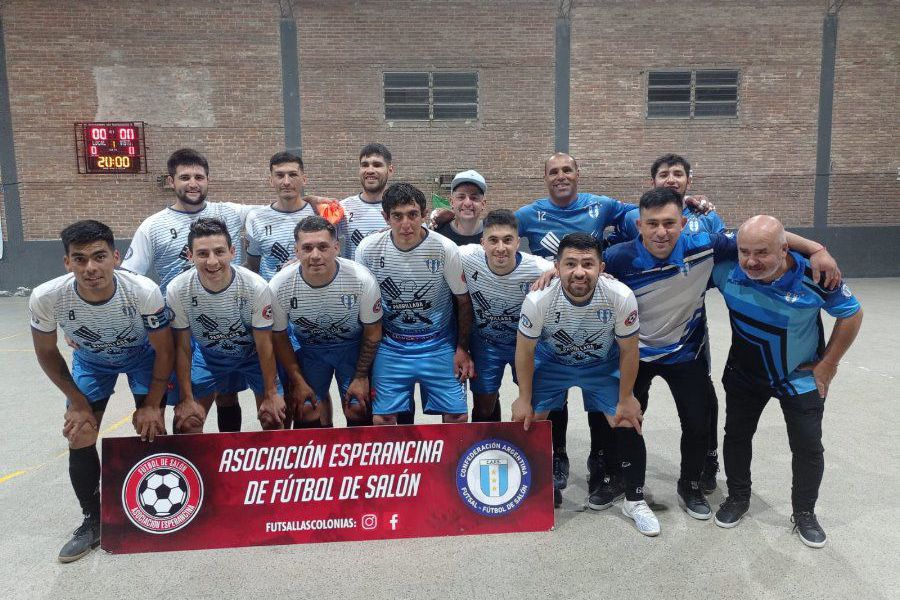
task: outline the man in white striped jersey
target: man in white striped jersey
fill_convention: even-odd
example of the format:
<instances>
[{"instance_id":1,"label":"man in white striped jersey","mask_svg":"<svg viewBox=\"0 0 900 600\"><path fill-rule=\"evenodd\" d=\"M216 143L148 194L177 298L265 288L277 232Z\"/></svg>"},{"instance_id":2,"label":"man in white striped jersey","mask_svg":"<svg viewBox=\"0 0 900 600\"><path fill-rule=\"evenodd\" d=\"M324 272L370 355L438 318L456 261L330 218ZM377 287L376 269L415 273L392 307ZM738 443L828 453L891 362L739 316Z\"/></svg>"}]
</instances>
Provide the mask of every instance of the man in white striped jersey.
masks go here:
<instances>
[{"instance_id":1,"label":"man in white striped jersey","mask_svg":"<svg viewBox=\"0 0 900 600\"><path fill-rule=\"evenodd\" d=\"M348 426L371 425L370 394L370 369L382 337L382 305L380 289L374 277L362 265L338 256L340 248L335 227L322 217L312 216L298 223L295 229L298 265L291 265L276 275L270 283L274 298L274 327L279 361L286 375L295 427L332 427L332 410L328 392L332 379L336 379ZM287 335L293 335L301 347L293 352ZM310 385L314 394L312 401L307 403Z\"/></svg>"},{"instance_id":2,"label":"man in white striped jersey","mask_svg":"<svg viewBox=\"0 0 900 600\"><path fill-rule=\"evenodd\" d=\"M545 272L554 270L553 263L536 255L519 253L518 223L513 213L505 209L490 211L484 220L481 245L471 244L459 247L474 312L474 325L471 343L471 351L477 376L470 381L474 402L472 422L501 421L499 390L506 365L511 365L515 381L515 350L517 325L523 301L533 282Z\"/></svg>"},{"instance_id":3,"label":"man in white striped jersey","mask_svg":"<svg viewBox=\"0 0 900 600\"><path fill-rule=\"evenodd\" d=\"M259 273L266 281L270 281L283 265L294 257L295 253L293 232L296 224L304 218L316 214L314 207L303 198L303 188L308 182L301 157L288 152L279 152L271 157L269 181L278 196L276 201L267 207L258 207L249 214L246 224L247 252L246 266L251 270Z\"/></svg>"},{"instance_id":4,"label":"man in white striped jersey","mask_svg":"<svg viewBox=\"0 0 900 600\"><path fill-rule=\"evenodd\" d=\"M344 218L339 227L339 236L344 237L341 241L343 257L352 259L361 240L372 233L384 230L387 226L382 213L382 196L390 177L394 172L391 151L381 143L369 143L362 148L359 155L359 178L362 189L360 193L346 198L340 202L344 212Z\"/></svg>"},{"instance_id":5,"label":"man in white striped jersey","mask_svg":"<svg viewBox=\"0 0 900 600\"><path fill-rule=\"evenodd\" d=\"M200 218L215 218L224 221L233 240L240 240L245 221L249 212L257 206L225 202L208 202L209 168L207 159L197 151L187 148L182 148L172 153L167 162L168 182L173 188L175 201L172 205L152 215L143 221L136 232L122 264L123 268L142 275L155 272L160 283L161 291L165 294L169 284L175 277L193 266L189 260L187 240L191 224ZM236 395L221 395L216 398L218 427L219 431L239 431L243 419ZM239 265L243 259L243 246L239 243L233 262ZM172 403L177 396L176 389L170 396Z\"/></svg>"},{"instance_id":6,"label":"man in white striped jersey","mask_svg":"<svg viewBox=\"0 0 900 600\"><path fill-rule=\"evenodd\" d=\"M236 394L249 386L255 394L260 422L264 429L280 429L285 420L285 404L278 392L272 336L272 294L266 282L258 275L240 266L231 264L235 251L226 223L218 220L201 218L193 223L188 237L189 257L195 268L176 277L169 286L167 301L172 313L177 347L176 362L181 398L175 409L175 428L177 433L202 433L206 415L212 404L215 393Z\"/></svg>"},{"instance_id":7,"label":"man in white striped jersey","mask_svg":"<svg viewBox=\"0 0 900 600\"><path fill-rule=\"evenodd\" d=\"M422 227L426 203L423 193L410 184L396 183L385 190L382 206L391 230L367 236L356 250L356 260L372 272L381 287L384 313L383 325L385 336L374 361L373 378L376 395L373 404L374 424L396 424L397 414L408 410L416 382L420 385L423 397L423 409L426 414L442 414L444 422L466 422L468 409L464 382L475 374L469 351L472 310L458 249L450 240Z\"/></svg>"},{"instance_id":8,"label":"man in white striped jersey","mask_svg":"<svg viewBox=\"0 0 900 600\"><path fill-rule=\"evenodd\" d=\"M659 522L643 498L646 457L646 449L641 432L641 407L633 392L639 361L638 335L639 325L637 302L632 291L619 281L600 277L603 267L600 241L587 233L571 233L560 241L557 257L559 279L543 290L529 293L523 302L516 351L516 366L519 376L519 396L513 404L513 421L524 421L527 430L532 419L545 417L565 401L564 393L570 387L581 387L586 412L603 415L614 429L618 453L626 484L623 513L633 519L639 531L648 536L659 535ZM555 505L561 504L561 487L554 483Z\"/></svg>"},{"instance_id":9,"label":"man in white striped jersey","mask_svg":"<svg viewBox=\"0 0 900 600\"><path fill-rule=\"evenodd\" d=\"M85 520L59 553L59 561L66 562L77 560L99 544L100 530L100 462L96 444L101 420L120 373L127 374L136 408L133 418L135 430L142 439L152 441L156 435L164 434L163 401L173 362L173 348L165 304L158 286L148 278L115 268L119 262L112 231L104 224L91 219L71 224L60 233L65 250L64 263L69 273L38 286L31 295L28 307L36 356L43 371L66 397L67 403L63 433L69 444L69 476ZM76 342L71 372L57 346L57 327Z\"/></svg>"}]
</instances>

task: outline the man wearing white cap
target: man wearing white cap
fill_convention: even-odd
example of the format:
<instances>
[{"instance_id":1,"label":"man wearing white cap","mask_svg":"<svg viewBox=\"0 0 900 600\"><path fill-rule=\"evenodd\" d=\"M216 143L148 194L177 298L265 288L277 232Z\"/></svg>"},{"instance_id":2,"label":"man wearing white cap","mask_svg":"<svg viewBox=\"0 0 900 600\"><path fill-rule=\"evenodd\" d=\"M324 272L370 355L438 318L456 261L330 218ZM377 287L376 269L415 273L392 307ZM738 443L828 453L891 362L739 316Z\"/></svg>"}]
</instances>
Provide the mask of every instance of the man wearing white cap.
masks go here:
<instances>
[{"instance_id":1,"label":"man wearing white cap","mask_svg":"<svg viewBox=\"0 0 900 600\"><path fill-rule=\"evenodd\" d=\"M485 205L484 196L488 187L483 176L475 170L467 170L456 174L451 184L451 192L450 201L454 219L436 228L437 232L452 240L458 246L469 244L480 244L483 232L482 216Z\"/></svg>"}]
</instances>

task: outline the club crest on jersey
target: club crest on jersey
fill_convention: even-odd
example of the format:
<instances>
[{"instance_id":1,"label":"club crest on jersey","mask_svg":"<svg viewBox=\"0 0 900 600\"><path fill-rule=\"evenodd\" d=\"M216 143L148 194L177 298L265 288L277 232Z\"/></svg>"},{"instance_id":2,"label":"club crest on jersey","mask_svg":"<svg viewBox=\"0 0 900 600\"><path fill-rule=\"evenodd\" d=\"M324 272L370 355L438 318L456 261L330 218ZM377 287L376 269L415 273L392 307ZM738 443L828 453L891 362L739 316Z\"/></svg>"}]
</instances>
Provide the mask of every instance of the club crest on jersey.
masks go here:
<instances>
[{"instance_id":1,"label":"club crest on jersey","mask_svg":"<svg viewBox=\"0 0 900 600\"><path fill-rule=\"evenodd\" d=\"M136 315L136 308L133 306L123 306L122 309L123 315L127 317L132 318Z\"/></svg>"},{"instance_id":2,"label":"club crest on jersey","mask_svg":"<svg viewBox=\"0 0 900 600\"><path fill-rule=\"evenodd\" d=\"M358 304L358 294L341 294L340 299L341 304L347 309L349 310Z\"/></svg>"},{"instance_id":3,"label":"club crest on jersey","mask_svg":"<svg viewBox=\"0 0 900 600\"><path fill-rule=\"evenodd\" d=\"M799 301L799 295L795 293L791 292L789 292L785 294L785 300L789 303L793 303L797 302L798 299Z\"/></svg>"},{"instance_id":4,"label":"club crest on jersey","mask_svg":"<svg viewBox=\"0 0 900 600\"><path fill-rule=\"evenodd\" d=\"M688 221L688 228L691 233L695 233L699 232L700 228L699 220L695 217L691 217Z\"/></svg>"},{"instance_id":5,"label":"club crest on jersey","mask_svg":"<svg viewBox=\"0 0 900 600\"><path fill-rule=\"evenodd\" d=\"M522 282L519 284L521 290L524 295L526 295L530 292L532 284L531 282Z\"/></svg>"},{"instance_id":6,"label":"club crest on jersey","mask_svg":"<svg viewBox=\"0 0 900 600\"><path fill-rule=\"evenodd\" d=\"M612 309L607 308L604 308L597 310L596 315L597 313L598 318L602 323L606 324L610 322L614 318L614 314Z\"/></svg>"},{"instance_id":7,"label":"club crest on jersey","mask_svg":"<svg viewBox=\"0 0 900 600\"><path fill-rule=\"evenodd\" d=\"M262 309L262 314L263 318L267 320L271 320L273 315L273 310L271 305L267 305Z\"/></svg>"},{"instance_id":8,"label":"club crest on jersey","mask_svg":"<svg viewBox=\"0 0 900 600\"><path fill-rule=\"evenodd\" d=\"M595 219L599 217L600 213L600 206L596 204L591 206L588 209L588 213L591 218Z\"/></svg>"},{"instance_id":9,"label":"club crest on jersey","mask_svg":"<svg viewBox=\"0 0 900 600\"><path fill-rule=\"evenodd\" d=\"M531 328L533 325L529 318L524 314L522 314L520 318L520 322L527 328Z\"/></svg>"},{"instance_id":10,"label":"club crest on jersey","mask_svg":"<svg viewBox=\"0 0 900 600\"><path fill-rule=\"evenodd\" d=\"M248 301L246 297L240 296L238 296L235 300L239 310L243 310L247 304Z\"/></svg>"},{"instance_id":11,"label":"club crest on jersey","mask_svg":"<svg viewBox=\"0 0 900 600\"><path fill-rule=\"evenodd\" d=\"M424 263L431 273L435 274L441 271L444 264L444 260L434 258L424 259Z\"/></svg>"},{"instance_id":12,"label":"club crest on jersey","mask_svg":"<svg viewBox=\"0 0 900 600\"><path fill-rule=\"evenodd\" d=\"M846 284L842 284L841 287L841 292L843 296L847 298L851 298L852 297L852 293L850 289Z\"/></svg>"},{"instance_id":13,"label":"club crest on jersey","mask_svg":"<svg viewBox=\"0 0 900 600\"><path fill-rule=\"evenodd\" d=\"M186 527L197 515L202 504L204 494L203 481L198 469L184 457L170 453L160 453L141 459L130 471L123 482L121 500L125 513L130 521L139 529L152 534L169 534Z\"/></svg>"}]
</instances>

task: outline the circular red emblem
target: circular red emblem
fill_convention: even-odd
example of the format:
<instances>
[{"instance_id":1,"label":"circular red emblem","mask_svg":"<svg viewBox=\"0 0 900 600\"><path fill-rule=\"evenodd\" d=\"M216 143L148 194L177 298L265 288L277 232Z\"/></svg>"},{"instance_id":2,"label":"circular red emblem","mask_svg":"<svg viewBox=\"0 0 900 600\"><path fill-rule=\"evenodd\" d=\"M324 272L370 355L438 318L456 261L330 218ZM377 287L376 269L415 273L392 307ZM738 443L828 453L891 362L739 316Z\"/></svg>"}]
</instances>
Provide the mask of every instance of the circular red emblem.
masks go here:
<instances>
[{"instance_id":1,"label":"circular red emblem","mask_svg":"<svg viewBox=\"0 0 900 600\"><path fill-rule=\"evenodd\" d=\"M141 530L154 534L167 534L181 529L191 522L201 507L204 493L202 479L198 470L190 461L178 455L169 453L161 453L144 458L132 468L125 479L122 489L122 503L126 514L133 524Z\"/></svg>"}]
</instances>

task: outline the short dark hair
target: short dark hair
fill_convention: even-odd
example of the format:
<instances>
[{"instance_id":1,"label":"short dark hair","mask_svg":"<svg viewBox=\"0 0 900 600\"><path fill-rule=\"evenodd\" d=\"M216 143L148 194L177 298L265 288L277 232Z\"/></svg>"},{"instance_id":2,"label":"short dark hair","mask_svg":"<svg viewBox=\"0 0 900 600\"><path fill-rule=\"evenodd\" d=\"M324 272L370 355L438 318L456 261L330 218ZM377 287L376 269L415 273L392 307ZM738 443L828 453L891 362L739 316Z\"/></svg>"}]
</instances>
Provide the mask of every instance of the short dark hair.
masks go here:
<instances>
[{"instance_id":1,"label":"short dark hair","mask_svg":"<svg viewBox=\"0 0 900 600\"><path fill-rule=\"evenodd\" d=\"M207 159L201 154L195 150L188 148L183 148L173 152L167 160L167 169L169 176L174 177L179 166L202 166L207 177L209 173L209 167Z\"/></svg>"},{"instance_id":2,"label":"short dark hair","mask_svg":"<svg viewBox=\"0 0 900 600\"><path fill-rule=\"evenodd\" d=\"M423 217L425 216L426 204L424 193L414 186L408 183L399 182L391 185L384 191L382 202L382 208L385 213L390 215L391 210L401 205L410 204L414 203L418 205Z\"/></svg>"},{"instance_id":3,"label":"short dark hair","mask_svg":"<svg viewBox=\"0 0 900 600\"><path fill-rule=\"evenodd\" d=\"M304 164L302 159L299 155L286 151L275 153L270 159L269 167L270 165L270 172L275 165L287 163L298 163L301 171L304 170Z\"/></svg>"},{"instance_id":4,"label":"short dark hair","mask_svg":"<svg viewBox=\"0 0 900 600\"><path fill-rule=\"evenodd\" d=\"M670 153L671 154L666 154L658 158L652 163L650 171L651 175L651 179L655 179L656 174L662 166L672 166L681 165L689 177L691 173L691 166L687 159L679 155Z\"/></svg>"},{"instance_id":5,"label":"short dark hair","mask_svg":"<svg viewBox=\"0 0 900 600\"><path fill-rule=\"evenodd\" d=\"M312 233L320 231L328 231L333 240L337 240L337 234L335 226L326 219L317 215L313 215L305 218L298 222L294 229L294 239L298 242L300 233Z\"/></svg>"},{"instance_id":6,"label":"short dark hair","mask_svg":"<svg viewBox=\"0 0 900 600\"><path fill-rule=\"evenodd\" d=\"M369 156L377 155L382 157L389 166L392 161L392 155L389 149L384 145L380 143L368 143L360 149L359 159Z\"/></svg>"},{"instance_id":7,"label":"short dark hair","mask_svg":"<svg viewBox=\"0 0 900 600\"><path fill-rule=\"evenodd\" d=\"M643 210L662 207L668 204L675 204L678 208L680 213L683 209L683 200L680 194L674 190L666 187L658 187L647 191L641 197L639 203L639 208Z\"/></svg>"},{"instance_id":8,"label":"short dark hair","mask_svg":"<svg viewBox=\"0 0 900 600\"><path fill-rule=\"evenodd\" d=\"M574 165L576 170L580 169L579 168L577 161L573 156L565 152L556 152L546 159L544 165L544 173L547 174L547 168L549 161L555 157L560 156L566 156L572 159Z\"/></svg>"},{"instance_id":9,"label":"short dark hair","mask_svg":"<svg viewBox=\"0 0 900 600\"><path fill-rule=\"evenodd\" d=\"M232 247L232 239L226 224L220 219L204 217L198 219L191 224L188 236L188 247L193 251L193 241L198 238L220 235L224 236L229 247Z\"/></svg>"},{"instance_id":10,"label":"short dark hair","mask_svg":"<svg viewBox=\"0 0 900 600\"><path fill-rule=\"evenodd\" d=\"M565 235L559 244L556 259L560 260L564 251L568 248L584 251L594 251L602 263L602 246L599 240L589 234L582 232L575 232Z\"/></svg>"},{"instance_id":11,"label":"short dark hair","mask_svg":"<svg viewBox=\"0 0 900 600\"><path fill-rule=\"evenodd\" d=\"M489 212L485 217L482 224L483 231L492 226L507 226L518 232L518 221L513 212L507 209L496 209Z\"/></svg>"},{"instance_id":12,"label":"short dark hair","mask_svg":"<svg viewBox=\"0 0 900 600\"><path fill-rule=\"evenodd\" d=\"M60 237L63 243L66 254L69 254L70 245L76 245L80 246L100 241L106 242L112 251L115 249L114 235L110 227L103 223L96 220L81 220L73 223L64 228L60 233Z\"/></svg>"}]
</instances>

